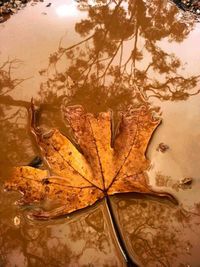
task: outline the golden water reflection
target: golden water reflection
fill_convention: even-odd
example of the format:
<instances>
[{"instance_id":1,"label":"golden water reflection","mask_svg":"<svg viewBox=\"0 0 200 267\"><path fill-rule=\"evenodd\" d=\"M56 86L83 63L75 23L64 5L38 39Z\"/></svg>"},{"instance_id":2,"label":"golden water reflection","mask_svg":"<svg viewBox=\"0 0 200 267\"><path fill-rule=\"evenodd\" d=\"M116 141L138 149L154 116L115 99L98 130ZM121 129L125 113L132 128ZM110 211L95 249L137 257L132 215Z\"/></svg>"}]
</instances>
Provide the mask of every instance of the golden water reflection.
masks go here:
<instances>
[{"instance_id":1,"label":"golden water reflection","mask_svg":"<svg viewBox=\"0 0 200 267\"><path fill-rule=\"evenodd\" d=\"M99 205L87 210L87 212L81 212L70 217L48 222L31 221L26 218L18 211L18 218L14 217L13 216L16 211L10 211L10 218L2 217L0 224L0 229L1 233L0 238L0 254L1 266L15 266L19 267L28 266L67 266L71 267L86 266L107 266L111 267L122 266L126 266L118 249L110 228L104 204L100 203Z\"/></svg>"},{"instance_id":2,"label":"golden water reflection","mask_svg":"<svg viewBox=\"0 0 200 267\"><path fill-rule=\"evenodd\" d=\"M114 197L113 201L117 218L122 230L122 233L130 252L138 262L140 266L150 267L169 266L177 267L196 266L196 263L200 261L197 249L194 244L198 244L200 231L198 227L200 223L200 214L198 209L196 214L188 212L180 206L175 206L168 202L149 197L144 197L132 194L128 196Z\"/></svg>"},{"instance_id":3,"label":"golden water reflection","mask_svg":"<svg viewBox=\"0 0 200 267\"><path fill-rule=\"evenodd\" d=\"M53 16L57 7L67 3L63 1L52 1L52 5L45 16L41 14L40 4L10 19L2 31L6 45L0 45L4 58L0 64L0 125L1 129L0 144L0 169L1 185L13 166L28 164L38 151L29 134L27 111L32 96L40 107L41 115L40 124L46 129L57 127L67 134L67 130L60 115L60 106L64 98L66 104L81 104L89 111L96 113L110 108L116 111L126 108L129 104L140 105L145 101L152 102L157 98L157 103L164 111L166 102L175 105L167 109L169 116L163 115L163 127L159 137L171 142L169 153L164 155L158 154L153 146L149 157L156 166L156 171L160 170L160 161L163 169L173 172L177 164L185 176L187 153L175 154L177 143L185 145L173 135L171 128L181 129L184 124L186 108L181 106L183 102L187 104L187 114L194 115L192 98L196 100L197 107L199 88L199 75L198 71L199 61L195 62L195 70L186 66L183 53L178 57L179 48L169 52L165 47L178 43L181 49L187 39L187 48L193 58L199 57L199 52L189 48L199 39L188 42L191 34L198 32L197 26L192 18L184 19L178 9L168 1L155 0L151 1L105 1L98 1L98 6L88 5L86 1L79 1L78 16L62 17L63 23L57 21L58 16ZM99 266L122 266L123 260L118 250L102 205L84 211L71 217L46 223L30 221L26 219L24 211L13 205L20 196L1 192L0 197L0 266L41 266ZM198 237L199 218L198 214L184 213L179 208L152 198L141 198L131 195L122 199L116 198L113 203L126 244L134 258L144 266L176 266L181 267L200 262L198 253L199 247ZM196 156L187 163L195 170L196 177L199 172L196 162L198 158ZM200 135L200 129L196 119L193 126L195 141ZM13 26L12 21L18 17L22 26L18 28ZM184 139L191 128L187 125L187 130L181 132L178 136ZM192 200L190 204L194 205L195 200L190 196L194 191L193 186L187 198ZM187 143L191 150L195 148L197 143ZM32 24L32 17L37 18L38 24ZM184 159L182 165L176 162L178 156L180 161ZM175 117L179 109L182 117ZM40 42L44 34L46 42ZM24 50L20 45L23 37ZM84 10L81 14L81 4ZM196 185L199 179L195 177ZM197 197L198 190L194 193ZM69 5L74 1L68 1Z\"/></svg>"},{"instance_id":4,"label":"golden water reflection","mask_svg":"<svg viewBox=\"0 0 200 267\"><path fill-rule=\"evenodd\" d=\"M197 87L199 80L199 75L185 75L183 71L184 62L173 53L168 53L159 46L159 42L166 39L170 42L176 42L180 43L188 36L194 25L194 21L190 20L185 22L177 16L180 14L176 7L165 1L128 1L126 4L122 1L115 2L111 0L111 3L103 5L99 7L88 7L88 17L76 23L75 28L76 32L82 37L81 41L69 47L65 47L61 40L58 50L51 54L49 58L49 65L47 69L43 69L40 73L48 80L40 85L40 95L43 101L51 101L53 94L61 99L65 96L67 96L69 104L79 103L86 106L91 111L106 109L108 107L115 109L123 108L137 100L138 92L143 96L146 101L151 101L152 98L156 98L173 101L186 100L191 96L199 93L199 88Z\"/></svg>"}]
</instances>

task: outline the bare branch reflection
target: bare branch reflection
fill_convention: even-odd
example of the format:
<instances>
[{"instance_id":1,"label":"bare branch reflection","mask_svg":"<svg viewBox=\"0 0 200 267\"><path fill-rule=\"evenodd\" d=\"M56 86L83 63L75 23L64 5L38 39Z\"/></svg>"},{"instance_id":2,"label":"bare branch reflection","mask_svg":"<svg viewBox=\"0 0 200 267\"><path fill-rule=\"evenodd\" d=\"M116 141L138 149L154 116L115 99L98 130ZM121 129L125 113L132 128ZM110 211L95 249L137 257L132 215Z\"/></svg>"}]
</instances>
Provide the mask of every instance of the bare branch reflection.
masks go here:
<instances>
[{"instance_id":1,"label":"bare branch reflection","mask_svg":"<svg viewBox=\"0 0 200 267\"><path fill-rule=\"evenodd\" d=\"M13 223L4 217L0 224L0 229L1 233L0 238L0 258L3 266L13 266L14 262L16 267L31 266L56 266L60 267L67 266L71 267L86 266L107 266L112 267L121 266L125 266L118 250L110 229L104 205L101 203L96 207L88 210L81 214L73 215L73 218L63 219L59 219L59 225L57 221L47 222L32 222L21 217L21 223L18 227L10 224ZM18 259L20 259L20 263L18 266Z\"/></svg>"},{"instance_id":2,"label":"bare branch reflection","mask_svg":"<svg viewBox=\"0 0 200 267\"><path fill-rule=\"evenodd\" d=\"M60 119L59 107L64 97L67 104L82 104L88 111L97 112L110 108L115 111L126 107L130 104L139 105L144 102L150 102L153 97L168 101L185 100L191 96L199 93L198 84L199 76L184 77L181 73L183 63L176 56L165 51L159 45L159 41L166 39L171 42L182 42L189 34L193 27L193 21L183 21L177 8L166 1L157 0L151 1L119 1L98 1L99 6L89 6L87 1L79 1L79 5L83 4L87 7L88 13L87 19L77 22L75 28L76 32L83 38L80 42L69 47L64 47L61 40L58 50L50 55L48 68L40 71L45 81L41 84L36 103L41 106L42 119L41 124L53 127L57 126L65 128ZM1 163L10 162L16 162L13 157L24 154L23 158L17 162L25 161L31 149L25 136L27 133L25 129L26 119L26 112L25 108L29 107L29 101L14 99L12 93L19 89L25 78L13 78L14 71L22 64L18 59L3 62L0 67L0 122L2 130L2 149L6 159L1 159ZM18 142L16 152L9 153L13 144Z\"/></svg>"},{"instance_id":3,"label":"bare branch reflection","mask_svg":"<svg viewBox=\"0 0 200 267\"><path fill-rule=\"evenodd\" d=\"M105 109L108 107L115 109L120 109L136 100L139 92L146 101L151 101L152 97L170 101L185 100L190 96L200 93L200 91L197 87L200 75L195 76L185 77L181 71L184 63L172 53L165 52L159 45L159 41L166 39L171 42L182 42L188 35L192 29L193 25L193 21L183 21L180 16L178 9L166 1L157 0L151 1L140 1L110 1L106 5L104 1L101 5L93 7L88 5L88 18L76 23L75 30L84 39L78 43L70 47L64 47L61 42L58 50L50 55L48 68L39 72L48 80L41 84L40 96L44 102L54 102L54 96L61 101L64 95L67 96L68 104L78 103L86 106L92 111ZM86 5L88 1L79 1L79 4Z\"/></svg>"},{"instance_id":4,"label":"bare branch reflection","mask_svg":"<svg viewBox=\"0 0 200 267\"><path fill-rule=\"evenodd\" d=\"M181 17L178 9L167 1L158 0L148 1L141 0L115 1L97 1L105 3L97 7L89 6L87 0L80 0L79 4L85 4L88 12L87 19L77 22L75 29L82 39L79 43L66 48L61 41L58 50L49 55L49 66L39 72L44 79L36 99L42 113L41 124L45 127L53 127L64 128L60 115L59 108L64 97L67 104L82 104L88 111L97 112L110 108L115 111L126 107L130 104L139 105L144 102L150 102L155 98L167 101L187 100L191 96L199 93L199 75L184 76L182 69L184 63L173 54L165 51L160 45L159 41L182 42L193 29L193 20L184 21ZM18 266L72 266L122 266L116 245L113 238L102 206L97 208L85 211L72 219L49 223L39 223L27 221L22 215L23 213L13 206L14 197L6 198L1 192L0 197L0 266L13 266L13 262ZM189 213L163 202L153 199L140 199L136 197L133 199L124 199L116 202L116 210L121 228L124 234L124 238L132 254L144 266L184 266L191 254L193 241L192 230L199 212ZM0 164L5 167L0 169L0 176L4 176L8 168L14 165L27 163L34 153L31 141L28 135L26 110L29 106L29 100L15 99L12 93L19 89L25 78L13 78L14 70L22 63L16 59L7 61L0 65L0 122L1 132L0 145L1 149ZM14 225L13 220L17 213L20 218L20 225ZM198 210L200 205L196 204Z\"/></svg>"},{"instance_id":5,"label":"bare branch reflection","mask_svg":"<svg viewBox=\"0 0 200 267\"><path fill-rule=\"evenodd\" d=\"M0 125L1 129L0 148L1 146L0 162L1 166L5 166L5 168L1 168L0 175L4 177L10 166L19 162L27 162L33 152L29 136L27 134L27 122L26 109L23 109L28 107L29 103L25 101L13 99L9 94L12 93L16 90L20 89L19 85L20 85L27 79L21 78L14 78L16 69L19 68L22 62L17 59L9 60L9 59L0 66Z\"/></svg>"},{"instance_id":6,"label":"bare branch reflection","mask_svg":"<svg viewBox=\"0 0 200 267\"><path fill-rule=\"evenodd\" d=\"M196 226L199 222L200 214L196 208L196 213L184 210L182 206L175 206L168 202L149 197L145 197L129 195L130 196L114 197L114 205L116 213L123 236L130 251L134 258L138 260L139 265L147 267L154 266L186 266L185 263L193 261L191 257L193 248L192 244L196 242L200 232Z\"/></svg>"}]
</instances>

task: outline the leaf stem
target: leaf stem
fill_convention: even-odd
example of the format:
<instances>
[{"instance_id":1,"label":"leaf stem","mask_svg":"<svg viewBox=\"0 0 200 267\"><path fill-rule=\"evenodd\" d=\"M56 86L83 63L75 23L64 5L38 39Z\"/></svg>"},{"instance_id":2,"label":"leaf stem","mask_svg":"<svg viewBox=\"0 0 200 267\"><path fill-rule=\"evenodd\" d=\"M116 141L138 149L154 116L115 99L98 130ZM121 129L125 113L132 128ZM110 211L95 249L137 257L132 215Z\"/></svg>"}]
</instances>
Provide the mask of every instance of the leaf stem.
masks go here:
<instances>
[{"instance_id":1,"label":"leaf stem","mask_svg":"<svg viewBox=\"0 0 200 267\"><path fill-rule=\"evenodd\" d=\"M111 202L109 196L106 196L105 199L106 206L108 215L110 219L111 226L115 237L118 245L123 256L126 262L127 266L128 267L138 267L138 266L133 260L126 248L125 242L124 241L120 230L114 214Z\"/></svg>"}]
</instances>

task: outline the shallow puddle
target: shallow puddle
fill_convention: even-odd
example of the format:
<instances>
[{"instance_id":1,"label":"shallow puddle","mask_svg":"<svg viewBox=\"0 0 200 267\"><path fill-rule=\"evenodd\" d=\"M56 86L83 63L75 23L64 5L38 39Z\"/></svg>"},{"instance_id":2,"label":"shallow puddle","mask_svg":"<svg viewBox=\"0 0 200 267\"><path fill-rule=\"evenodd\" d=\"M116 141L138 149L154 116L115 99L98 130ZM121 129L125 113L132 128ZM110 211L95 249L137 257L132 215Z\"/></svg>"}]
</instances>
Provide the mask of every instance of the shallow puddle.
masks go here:
<instances>
[{"instance_id":1,"label":"shallow puddle","mask_svg":"<svg viewBox=\"0 0 200 267\"><path fill-rule=\"evenodd\" d=\"M141 266L157 266L198 267L200 260L199 252L200 244L198 240L200 217L198 189L200 185L200 168L198 163L200 159L200 117L199 96L200 53L198 49L200 25L196 23L192 16L188 17L171 2L158 0L148 1L109 1L75 1L54 0L49 8L46 1L33 5L29 4L0 26L0 166L1 185L0 204L0 266L110 266L126 266L111 227L103 202L68 217L48 222L30 221L26 216L27 209L20 208L13 203L21 196L17 194L3 192L2 186L12 167L18 165L27 165L39 152L30 134L27 111L32 97L37 105L41 105L41 114L40 123L45 130L57 126L64 134L69 134L68 128L63 123L60 112L60 106L64 99L66 105L81 104L90 112L97 113L111 108L116 113L131 104L137 106L146 100L160 108L162 123L156 131L147 152L147 156L151 161L151 167L148 172L150 184L158 190L170 192L179 200L179 206L175 206L167 200L132 194L113 197L112 201L116 217L129 254ZM158 149L160 142L170 147L164 152ZM183 185L186 178L191 178L191 183Z\"/></svg>"}]
</instances>

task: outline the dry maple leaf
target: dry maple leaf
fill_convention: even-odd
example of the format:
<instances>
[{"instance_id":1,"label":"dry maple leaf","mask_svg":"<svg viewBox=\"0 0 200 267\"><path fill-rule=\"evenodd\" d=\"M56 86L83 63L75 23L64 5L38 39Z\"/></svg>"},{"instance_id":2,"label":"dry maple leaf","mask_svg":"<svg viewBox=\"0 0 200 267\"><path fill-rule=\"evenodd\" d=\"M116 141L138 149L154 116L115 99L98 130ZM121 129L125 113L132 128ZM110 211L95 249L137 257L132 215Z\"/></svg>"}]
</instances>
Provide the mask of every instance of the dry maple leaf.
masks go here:
<instances>
[{"instance_id":1,"label":"dry maple leaf","mask_svg":"<svg viewBox=\"0 0 200 267\"><path fill-rule=\"evenodd\" d=\"M68 123L73 131L77 146L72 143L69 138L63 135L56 129L52 130L49 134L42 134L41 129L35 126L35 109L33 103L30 110L32 131L41 150L42 157L48 165L49 170L42 170L27 166L16 167L13 172L10 179L6 183L5 188L9 190L18 190L24 193L20 203L30 203L48 198L59 202L61 206L49 211L34 211L33 216L41 218L51 218L72 212L89 206L106 196L118 193L133 192L148 193L173 198L170 194L158 192L154 192L148 184L146 172L150 164L145 155L146 150L152 135L154 131L160 123L160 119L153 118L151 109L147 105L136 109L130 108L125 112L120 114L120 121L118 129L114 135L112 125L113 121L111 112L100 113L97 117L89 113L85 112L82 106L63 107L63 112L64 118Z\"/></svg>"}]
</instances>

